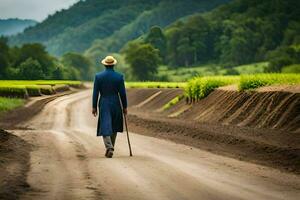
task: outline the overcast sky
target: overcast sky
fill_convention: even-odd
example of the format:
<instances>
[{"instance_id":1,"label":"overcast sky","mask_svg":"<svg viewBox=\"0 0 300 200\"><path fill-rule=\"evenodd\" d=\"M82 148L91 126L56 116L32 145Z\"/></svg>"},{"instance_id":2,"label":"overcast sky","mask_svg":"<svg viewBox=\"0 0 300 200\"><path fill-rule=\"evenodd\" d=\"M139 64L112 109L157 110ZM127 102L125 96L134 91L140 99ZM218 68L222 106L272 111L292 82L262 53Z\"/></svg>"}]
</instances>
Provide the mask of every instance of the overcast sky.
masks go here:
<instances>
[{"instance_id":1,"label":"overcast sky","mask_svg":"<svg viewBox=\"0 0 300 200\"><path fill-rule=\"evenodd\" d=\"M67 8L79 0L0 0L0 18L2 19L11 18L32 19L39 21L41 21L46 18L49 14L53 14L55 11L60 10L63 8Z\"/></svg>"}]
</instances>

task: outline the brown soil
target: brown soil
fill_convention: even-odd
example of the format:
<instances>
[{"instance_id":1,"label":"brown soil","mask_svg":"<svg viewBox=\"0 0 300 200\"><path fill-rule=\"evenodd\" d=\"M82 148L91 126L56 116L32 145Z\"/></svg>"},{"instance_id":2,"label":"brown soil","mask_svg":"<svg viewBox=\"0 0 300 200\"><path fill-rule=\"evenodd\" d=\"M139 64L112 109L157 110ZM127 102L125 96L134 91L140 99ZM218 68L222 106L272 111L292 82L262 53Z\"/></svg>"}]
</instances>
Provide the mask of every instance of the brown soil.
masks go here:
<instances>
[{"instance_id":1,"label":"brown soil","mask_svg":"<svg viewBox=\"0 0 300 200\"><path fill-rule=\"evenodd\" d=\"M187 105L184 100L167 110L158 112L163 105L160 101L167 102L183 92L181 89L156 89L155 92L162 91L159 95L143 106L137 109L133 103L130 104L128 120L130 130L139 133L163 138L193 146L243 160L254 162L277 168L282 170L296 173L300 173L300 138L299 133L300 116L299 112L300 100L300 94L280 91L238 92L232 89L230 90L219 89L214 91L206 98L192 105ZM142 101L143 91L148 98L149 91L146 89L134 90L129 90L130 96L128 101L137 103ZM170 118L169 116L181 110L186 110L175 117ZM136 101L134 93L138 91L138 99Z\"/></svg>"},{"instance_id":2,"label":"brown soil","mask_svg":"<svg viewBox=\"0 0 300 200\"><path fill-rule=\"evenodd\" d=\"M218 123L229 125L245 126L257 128L262 128L279 129L298 132L300 121L299 109L300 111L300 93L292 93L279 91L263 92L246 92L226 91L218 89L213 92L206 98L198 102L180 116L178 118L196 120L201 122Z\"/></svg>"},{"instance_id":3,"label":"brown soil","mask_svg":"<svg viewBox=\"0 0 300 200\"><path fill-rule=\"evenodd\" d=\"M227 90L215 90L206 98L192 105L187 105L184 100L167 110L162 110L163 105L178 95L184 92L180 89L128 89L129 111L128 120L129 130L141 134L166 139L237 159L261 164L300 175L300 142L299 127L300 121L299 106L300 98L298 92L272 91L269 87L268 91L250 92L239 93L233 89ZM1 182L0 199L15 199L23 192L29 189L26 179L26 175L29 169L28 161L31 145L18 137L1 130L0 139L0 171ZM27 127L20 127L19 124L32 118L49 102L67 93L57 95L39 99L0 117L0 127L7 129L27 129Z\"/></svg>"},{"instance_id":4,"label":"brown soil","mask_svg":"<svg viewBox=\"0 0 300 200\"><path fill-rule=\"evenodd\" d=\"M274 86L268 86L262 87L257 89L256 91L262 92L273 91L280 91L294 93L300 93L300 85L276 85Z\"/></svg>"},{"instance_id":5,"label":"brown soil","mask_svg":"<svg viewBox=\"0 0 300 200\"><path fill-rule=\"evenodd\" d=\"M27 129L27 127L20 127L19 123L24 122L30 120L30 119L42 110L45 105L51 101L52 101L58 97L74 93L77 90L71 90L73 91L68 91L63 93L59 93L55 95L39 97L32 98L28 100L27 104L23 107L18 108L13 110L9 112L1 113L0 118L0 128L8 130L15 129Z\"/></svg>"},{"instance_id":6,"label":"brown soil","mask_svg":"<svg viewBox=\"0 0 300 200\"><path fill-rule=\"evenodd\" d=\"M137 89L131 89L127 91L127 97L129 100L128 102L128 106L132 106L137 105L148 98L153 95L159 91L161 90L157 89L149 89L145 90Z\"/></svg>"},{"instance_id":7,"label":"brown soil","mask_svg":"<svg viewBox=\"0 0 300 200\"><path fill-rule=\"evenodd\" d=\"M33 146L21 138L1 129L6 129L10 130L15 129L28 129L27 127L23 127L18 124L25 122L29 120L42 110L45 105L58 97L73 93L77 90L61 93L55 95L31 98L24 107L21 107L9 112L1 113L0 118L0 199L11 200L17 199L21 194L29 190L30 188L29 184L26 183L27 174L30 168L29 162L30 158L30 152Z\"/></svg>"},{"instance_id":8,"label":"brown soil","mask_svg":"<svg viewBox=\"0 0 300 200\"><path fill-rule=\"evenodd\" d=\"M207 98L193 105L185 105L184 100L166 111L160 110L163 105L160 101L167 102L177 95L182 94L182 89L136 89L127 91L130 106L128 119L129 130L137 133L170 140L230 157L273 167L296 174L290 174L282 173L272 169L239 161L192 148L135 134L131 135L134 157L128 157L128 151L125 136L119 136L115 159L109 159L101 158L104 149L90 132L95 129L96 119L90 114L91 101L90 90L60 98L42 109L48 100L41 99L3 117L7 127L17 127L14 123L28 120L36 112L42 111L28 123L31 129L20 131L13 130L28 142L38 147L33 149L30 160L30 170L26 181L30 184L30 191L23 194L24 199L52 199L54 196L59 199L93 198L98 199L102 197L102 191L110 197L117 195L118 199L134 199L147 196L153 198L153 194L162 194L171 196L157 196L157 200L163 197L180 198L194 199L210 191L213 197L208 199L235 199L229 195L224 198L224 194L236 194L236 199L268 199L278 197L278 192L293 191L280 199L297 199L297 184L293 183L298 180L300 160L299 146L300 142L299 134L290 130L289 126L261 128L238 124L227 124L220 120L202 121L197 118L201 113L208 120L221 117L207 113L202 107L215 111L226 112L226 100L229 105L232 100L227 92L215 91ZM4 172L5 181L1 180L0 199L17 198L20 193L29 189L28 185L25 180L28 167L30 145L19 138L4 132L0 149L6 152L0 158L4 160L0 173ZM183 108L187 111L172 118L166 117ZM206 100L215 94L220 98L213 102ZM26 109L29 115L25 117L16 113L22 113L21 109ZM20 167L14 168L18 164L10 165L9 161L13 163L20 163ZM112 173L102 173L109 167ZM250 191L251 194L245 197L244 193ZM241 101L240 107L248 101ZM291 181L287 186L281 183ZM162 185L172 185L169 187L159 187ZM258 194L265 198L255 198ZM216 186L223 192L215 190ZM272 194L268 197L264 192ZM238 167L243 164L248 167ZM16 169L23 169L21 173ZM269 98L263 98L265 102ZM41 107L37 111L35 107ZM274 104L279 105L276 100Z\"/></svg>"},{"instance_id":9,"label":"brown soil","mask_svg":"<svg viewBox=\"0 0 300 200\"><path fill-rule=\"evenodd\" d=\"M0 189L0 199L12 200L17 199L18 196L29 189L29 186L26 181L27 173L30 167L29 165L29 161L31 145L22 139L3 130L0 130Z\"/></svg>"}]
</instances>

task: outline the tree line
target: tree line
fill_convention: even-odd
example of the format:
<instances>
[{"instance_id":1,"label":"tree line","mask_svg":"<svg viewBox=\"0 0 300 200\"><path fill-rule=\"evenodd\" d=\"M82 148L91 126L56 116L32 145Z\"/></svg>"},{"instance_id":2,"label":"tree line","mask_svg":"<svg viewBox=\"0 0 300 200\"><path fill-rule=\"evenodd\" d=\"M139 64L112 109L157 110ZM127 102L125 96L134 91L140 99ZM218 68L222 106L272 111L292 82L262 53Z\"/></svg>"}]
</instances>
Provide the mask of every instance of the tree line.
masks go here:
<instances>
[{"instance_id":1,"label":"tree line","mask_svg":"<svg viewBox=\"0 0 300 200\"><path fill-rule=\"evenodd\" d=\"M144 69L143 73L136 78L141 80L150 79L155 75L156 71L153 67L157 69L158 65L163 64L174 68L194 66L202 64L213 63L221 65L234 75L236 72L232 68L239 65L265 61L269 61L270 64L263 70L267 72L281 72L283 67L300 63L300 1L288 0L250 0L236 0L228 4L220 6L210 12L202 14L196 14L190 17L179 20L163 30L156 26L151 28L149 32L143 36L135 40L128 43L123 49L124 54L133 71L142 63L146 63L142 65ZM144 61L136 62L135 55L139 55ZM142 51L136 52L138 50L144 49L146 53L140 56ZM151 60L152 64L147 65L147 60ZM148 76L145 71L149 65Z\"/></svg>"},{"instance_id":2,"label":"tree line","mask_svg":"<svg viewBox=\"0 0 300 200\"><path fill-rule=\"evenodd\" d=\"M24 44L20 47L15 46L11 48L8 44L8 40L4 37L0 37L0 79L14 79L27 80L50 79L59 79L82 80L91 80L94 69L92 64L89 59L80 54L71 52L65 54L59 59L50 55L42 44L36 43L32 43Z\"/></svg>"}]
</instances>

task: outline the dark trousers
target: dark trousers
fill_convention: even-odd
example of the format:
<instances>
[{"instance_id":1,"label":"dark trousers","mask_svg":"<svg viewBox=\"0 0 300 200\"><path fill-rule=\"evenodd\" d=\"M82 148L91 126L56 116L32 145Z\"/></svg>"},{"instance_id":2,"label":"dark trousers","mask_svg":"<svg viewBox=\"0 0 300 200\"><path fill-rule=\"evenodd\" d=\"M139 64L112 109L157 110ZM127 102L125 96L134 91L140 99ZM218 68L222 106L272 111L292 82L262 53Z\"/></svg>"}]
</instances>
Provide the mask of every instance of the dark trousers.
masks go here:
<instances>
[{"instance_id":1,"label":"dark trousers","mask_svg":"<svg viewBox=\"0 0 300 200\"><path fill-rule=\"evenodd\" d=\"M116 139L117 133L114 133L110 136L103 136L103 139L106 149L114 149L114 147Z\"/></svg>"}]
</instances>

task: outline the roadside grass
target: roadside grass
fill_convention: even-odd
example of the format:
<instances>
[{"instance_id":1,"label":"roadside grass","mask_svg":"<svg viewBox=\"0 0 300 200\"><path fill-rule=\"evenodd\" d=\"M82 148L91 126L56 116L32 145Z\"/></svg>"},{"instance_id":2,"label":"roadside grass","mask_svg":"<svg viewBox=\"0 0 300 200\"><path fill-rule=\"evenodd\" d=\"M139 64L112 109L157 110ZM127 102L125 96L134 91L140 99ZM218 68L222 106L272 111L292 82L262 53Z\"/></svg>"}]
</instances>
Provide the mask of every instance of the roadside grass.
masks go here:
<instances>
[{"instance_id":1,"label":"roadside grass","mask_svg":"<svg viewBox=\"0 0 300 200\"><path fill-rule=\"evenodd\" d=\"M9 97L26 98L29 96L39 96L43 94L45 95L49 95L53 94L57 92L64 91L68 90L70 86L71 87L79 88L83 85L80 81L58 80L37 80L33 81L21 80L0 80L0 96Z\"/></svg>"},{"instance_id":2,"label":"roadside grass","mask_svg":"<svg viewBox=\"0 0 300 200\"><path fill-rule=\"evenodd\" d=\"M286 85L300 84L300 74L283 74L276 73L272 74L265 74L245 75L241 75L240 81L238 85L238 87L240 91L252 89L255 89L259 87L273 85L283 85L288 84Z\"/></svg>"},{"instance_id":3,"label":"roadside grass","mask_svg":"<svg viewBox=\"0 0 300 200\"><path fill-rule=\"evenodd\" d=\"M184 82L126 82L125 84L126 88L184 88L186 85L186 83Z\"/></svg>"},{"instance_id":4,"label":"roadside grass","mask_svg":"<svg viewBox=\"0 0 300 200\"><path fill-rule=\"evenodd\" d=\"M15 108L19 107L23 105L25 101L24 99L16 98L12 98L0 97L0 113L11 110Z\"/></svg>"},{"instance_id":5,"label":"roadside grass","mask_svg":"<svg viewBox=\"0 0 300 200\"><path fill-rule=\"evenodd\" d=\"M239 82L240 78L239 76L210 76L206 77L197 77L192 79L187 83L187 87L185 89L185 95L188 99L189 102L193 102L201 99L205 97L216 88L227 85L236 84Z\"/></svg>"}]
</instances>

